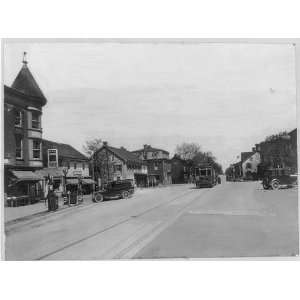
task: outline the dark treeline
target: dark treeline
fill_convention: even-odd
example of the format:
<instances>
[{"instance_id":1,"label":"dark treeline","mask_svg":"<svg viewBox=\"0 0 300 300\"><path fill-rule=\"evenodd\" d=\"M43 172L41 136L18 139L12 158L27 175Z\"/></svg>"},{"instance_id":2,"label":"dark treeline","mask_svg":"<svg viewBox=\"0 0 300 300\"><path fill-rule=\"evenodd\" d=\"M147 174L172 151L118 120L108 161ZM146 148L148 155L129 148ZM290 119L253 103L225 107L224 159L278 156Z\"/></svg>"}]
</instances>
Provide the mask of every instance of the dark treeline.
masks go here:
<instances>
[{"instance_id":1,"label":"dark treeline","mask_svg":"<svg viewBox=\"0 0 300 300\"><path fill-rule=\"evenodd\" d=\"M200 145L195 143L183 143L179 145L178 144L175 150L175 154L182 158L182 159L193 162L194 166L203 163L207 163L211 164L215 171L219 174L223 174L222 166L216 161L216 157L210 151L206 152L202 151Z\"/></svg>"}]
</instances>

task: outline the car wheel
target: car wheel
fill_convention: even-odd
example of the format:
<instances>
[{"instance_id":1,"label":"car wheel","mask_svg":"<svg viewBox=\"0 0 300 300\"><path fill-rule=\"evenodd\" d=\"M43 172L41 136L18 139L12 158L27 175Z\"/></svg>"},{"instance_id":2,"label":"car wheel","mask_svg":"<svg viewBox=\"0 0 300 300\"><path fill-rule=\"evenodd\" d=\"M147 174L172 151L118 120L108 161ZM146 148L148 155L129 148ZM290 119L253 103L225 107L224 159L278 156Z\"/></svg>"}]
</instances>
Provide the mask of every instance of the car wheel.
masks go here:
<instances>
[{"instance_id":1,"label":"car wheel","mask_svg":"<svg viewBox=\"0 0 300 300\"><path fill-rule=\"evenodd\" d=\"M277 180L273 180L271 184L271 186L273 190L278 190L280 186L280 182Z\"/></svg>"},{"instance_id":2,"label":"car wheel","mask_svg":"<svg viewBox=\"0 0 300 300\"><path fill-rule=\"evenodd\" d=\"M263 179L262 183L263 189L267 190L268 188L269 190L270 186L265 179L264 181Z\"/></svg>"},{"instance_id":3,"label":"car wheel","mask_svg":"<svg viewBox=\"0 0 300 300\"><path fill-rule=\"evenodd\" d=\"M265 183L263 183L263 189L268 190L269 189L269 185L268 185Z\"/></svg>"},{"instance_id":4,"label":"car wheel","mask_svg":"<svg viewBox=\"0 0 300 300\"><path fill-rule=\"evenodd\" d=\"M121 196L123 200L124 199L129 197L129 195L128 191L123 191Z\"/></svg>"},{"instance_id":5,"label":"car wheel","mask_svg":"<svg viewBox=\"0 0 300 300\"><path fill-rule=\"evenodd\" d=\"M104 198L102 194L95 194L94 197L93 201L97 203L101 202L105 199Z\"/></svg>"}]
</instances>

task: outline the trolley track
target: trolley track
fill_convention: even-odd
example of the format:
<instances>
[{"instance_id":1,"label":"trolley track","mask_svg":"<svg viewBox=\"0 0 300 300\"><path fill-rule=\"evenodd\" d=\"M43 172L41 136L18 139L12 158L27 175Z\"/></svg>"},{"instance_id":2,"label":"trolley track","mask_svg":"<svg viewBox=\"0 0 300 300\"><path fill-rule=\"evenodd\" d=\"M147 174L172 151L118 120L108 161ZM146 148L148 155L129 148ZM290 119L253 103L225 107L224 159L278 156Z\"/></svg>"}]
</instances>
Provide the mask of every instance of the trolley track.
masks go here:
<instances>
[{"instance_id":1,"label":"trolley track","mask_svg":"<svg viewBox=\"0 0 300 300\"><path fill-rule=\"evenodd\" d=\"M170 204L183 197L187 196L191 194L196 191L193 189L174 197L167 201L146 209L139 213L125 218L113 224L86 236L69 243L63 246L36 258L35 260L42 260L54 255L67 249L80 244L91 239L101 235L102 234L108 231L116 228L123 225L128 222L132 221L133 219L137 219L151 212L159 209ZM180 211L184 210L190 203L189 204L184 206ZM202 196L208 192L210 190L206 190L201 196ZM195 199L193 197L192 203ZM199 194L198 197L200 196Z\"/></svg>"}]
</instances>

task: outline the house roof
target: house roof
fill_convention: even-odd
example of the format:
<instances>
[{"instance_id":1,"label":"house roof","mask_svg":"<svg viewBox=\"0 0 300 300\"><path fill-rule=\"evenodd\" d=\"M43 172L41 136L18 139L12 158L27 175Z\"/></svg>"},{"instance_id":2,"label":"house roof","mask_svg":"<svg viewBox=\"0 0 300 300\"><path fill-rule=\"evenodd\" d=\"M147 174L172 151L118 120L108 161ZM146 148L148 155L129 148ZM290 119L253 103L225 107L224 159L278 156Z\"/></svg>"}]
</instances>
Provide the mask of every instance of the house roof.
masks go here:
<instances>
[{"instance_id":1,"label":"house roof","mask_svg":"<svg viewBox=\"0 0 300 300\"><path fill-rule=\"evenodd\" d=\"M36 174L41 177L45 177L49 176L56 177L60 177L64 175L62 170L64 169L60 167L57 168L45 168L38 170L35 171Z\"/></svg>"},{"instance_id":2,"label":"house roof","mask_svg":"<svg viewBox=\"0 0 300 300\"><path fill-rule=\"evenodd\" d=\"M39 175L31 171L25 170L27 171L21 170L14 170L10 172L16 177L18 181L38 181L42 179Z\"/></svg>"},{"instance_id":3,"label":"house roof","mask_svg":"<svg viewBox=\"0 0 300 300\"><path fill-rule=\"evenodd\" d=\"M11 88L16 90L26 95L31 97L41 105L45 105L47 101L46 98L35 80L27 65L27 62L24 62L22 67L20 71L14 81L11 87Z\"/></svg>"},{"instance_id":4,"label":"house roof","mask_svg":"<svg viewBox=\"0 0 300 300\"><path fill-rule=\"evenodd\" d=\"M153 147L149 145L145 145L145 147L141 149L133 151L132 151L133 153L144 152L155 152L159 151L163 152L167 154L169 154L169 152L165 150L156 148L153 148Z\"/></svg>"},{"instance_id":5,"label":"house roof","mask_svg":"<svg viewBox=\"0 0 300 300\"><path fill-rule=\"evenodd\" d=\"M43 139L42 141L43 149L45 152L49 149L57 149L58 151L58 157L61 157L69 159L84 161L88 161L89 159L84 155L78 151L73 147L70 145L62 143L59 143Z\"/></svg>"},{"instance_id":6,"label":"house roof","mask_svg":"<svg viewBox=\"0 0 300 300\"><path fill-rule=\"evenodd\" d=\"M254 154L254 152L241 152L241 161L242 163Z\"/></svg>"},{"instance_id":7,"label":"house roof","mask_svg":"<svg viewBox=\"0 0 300 300\"><path fill-rule=\"evenodd\" d=\"M104 146L100 148L100 149L96 151L99 152L103 149L105 148L116 155L119 158L125 162L130 163L145 164L145 162L139 159L136 155L122 147L120 148L113 147L108 145L104 145Z\"/></svg>"}]
</instances>

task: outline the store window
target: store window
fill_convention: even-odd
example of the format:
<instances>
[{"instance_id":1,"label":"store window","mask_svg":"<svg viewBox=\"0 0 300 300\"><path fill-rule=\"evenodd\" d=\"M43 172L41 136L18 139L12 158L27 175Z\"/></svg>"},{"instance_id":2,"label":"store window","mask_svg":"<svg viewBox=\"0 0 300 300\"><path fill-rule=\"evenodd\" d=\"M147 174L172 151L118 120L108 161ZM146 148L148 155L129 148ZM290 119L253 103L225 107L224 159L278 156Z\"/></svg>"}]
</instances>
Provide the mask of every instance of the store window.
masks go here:
<instances>
[{"instance_id":1,"label":"store window","mask_svg":"<svg viewBox=\"0 0 300 300\"><path fill-rule=\"evenodd\" d=\"M15 126L22 127L23 118L23 114L21 110L15 110Z\"/></svg>"},{"instance_id":2,"label":"store window","mask_svg":"<svg viewBox=\"0 0 300 300\"><path fill-rule=\"evenodd\" d=\"M40 112L36 111L32 111L32 128L36 129L40 129L41 128L40 119Z\"/></svg>"},{"instance_id":3,"label":"store window","mask_svg":"<svg viewBox=\"0 0 300 300\"><path fill-rule=\"evenodd\" d=\"M122 165L114 165L114 172L122 172ZM128 166L128 169L130 169L130 166Z\"/></svg>"},{"instance_id":4,"label":"store window","mask_svg":"<svg viewBox=\"0 0 300 300\"><path fill-rule=\"evenodd\" d=\"M15 136L16 144L16 159L22 159L23 157L23 141L22 136L18 135Z\"/></svg>"},{"instance_id":5,"label":"store window","mask_svg":"<svg viewBox=\"0 0 300 300\"><path fill-rule=\"evenodd\" d=\"M40 159L41 157L41 141L39 140L33 140L33 158L36 159Z\"/></svg>"}]
</instances>

